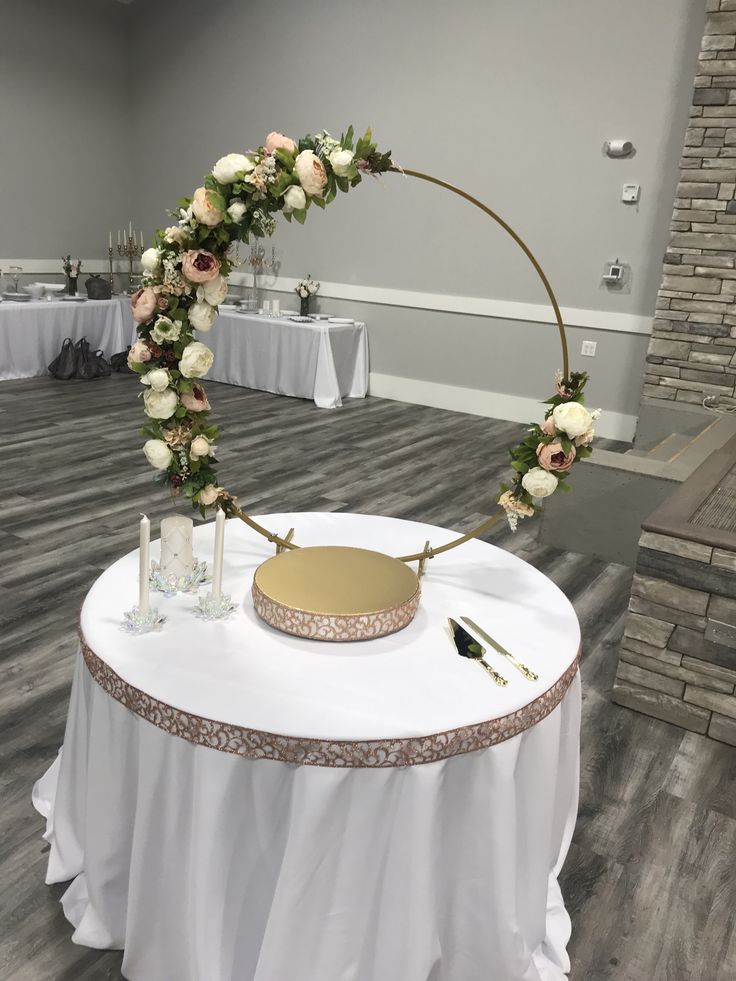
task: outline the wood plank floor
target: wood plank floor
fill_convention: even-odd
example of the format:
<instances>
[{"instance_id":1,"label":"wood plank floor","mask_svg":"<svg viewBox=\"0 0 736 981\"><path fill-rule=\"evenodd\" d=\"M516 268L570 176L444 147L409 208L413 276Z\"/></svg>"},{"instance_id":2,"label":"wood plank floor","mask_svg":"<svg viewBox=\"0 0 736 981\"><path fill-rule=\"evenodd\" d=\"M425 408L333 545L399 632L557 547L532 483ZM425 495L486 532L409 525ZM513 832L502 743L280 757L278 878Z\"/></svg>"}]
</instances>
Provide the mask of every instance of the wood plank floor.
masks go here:
<instances>
[{"instance_id":1,"label":"wood plank floor","mask_svg":"<svg viewBox=\"0 0 736 981\"><path fill-rule=\"evenodd\" d=\"M94 578L116 557L135 546L138 512L160 513L167 504L140 452L140 406L133 377L88 383L33 379L0 384L3 506L0 515L0 977L6 981L115 981L120 978L121 954L76 947L57 901L65 887L44 885L47 847L42 839L43 823L30 804L30 787L53 758L61 742L71 678L79 606ZM629 569L538 545L533 522L512 535L500 526L488 537L531 562L558 583L576 606L585 638L580 818L561 883L574 924L570 948L573 981L730 981L736 978L736 881L733 874L736 834L736 751L611 704L610 693L630 581ZM309 403L213 384L207 387L224 429L221 457L223 481L251 511L342 510L386 514L467 529L485 514L520 426L486 419L375 399L351 402L338 411L319 410Z\"/></svg>"}]
</instances>

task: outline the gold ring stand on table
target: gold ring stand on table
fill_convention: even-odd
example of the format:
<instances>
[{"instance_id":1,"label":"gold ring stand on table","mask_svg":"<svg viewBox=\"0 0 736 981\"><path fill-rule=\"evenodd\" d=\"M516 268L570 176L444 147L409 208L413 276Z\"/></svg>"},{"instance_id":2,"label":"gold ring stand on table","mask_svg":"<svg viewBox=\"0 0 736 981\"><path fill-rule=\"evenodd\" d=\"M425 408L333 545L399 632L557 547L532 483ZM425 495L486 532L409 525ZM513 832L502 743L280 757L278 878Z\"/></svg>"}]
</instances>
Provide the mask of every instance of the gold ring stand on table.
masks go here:
<instances>
[{"instance_id":1,"label":"gold ring stand on table","mask_svg":"<svg viewBox=\"0 0 736 981\"><path fill-rule=\"evenodd\" d=\"M276 546L277 554L261 565L255 573L252 592L256 612L271 626L294 635L328 641L366 640L390 634L408 625L416 613L420 596L420 582L428 560L481 535L503 517L503 512L495 513L466 534L434 549L427 541L421 551L396 557L365 549L330 546L300 547L292 540L294 528L282 537L263 527L238 508L232 513ZM442 180L417 171L394 168L394 172L425 181L446 189L477 207L504 229L522 250L538 274L552 305L560 337L564 378L569 374L567 343L560 308L551 286L538 261L523 240L499 215L468 193ZM416 573L407 565L415 560L418 564Z\"/></svg>"}]
</instances>

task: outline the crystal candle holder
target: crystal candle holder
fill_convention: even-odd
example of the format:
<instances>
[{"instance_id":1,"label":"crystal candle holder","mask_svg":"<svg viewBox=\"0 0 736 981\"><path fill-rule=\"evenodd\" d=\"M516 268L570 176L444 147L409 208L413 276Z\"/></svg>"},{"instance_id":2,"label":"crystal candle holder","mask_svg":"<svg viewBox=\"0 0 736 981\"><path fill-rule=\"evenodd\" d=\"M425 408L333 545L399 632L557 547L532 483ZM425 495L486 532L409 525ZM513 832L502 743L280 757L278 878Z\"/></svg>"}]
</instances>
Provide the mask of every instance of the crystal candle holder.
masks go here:
<instances>
[{"instance_id":1,"label":"crystal candle holder","mask_svg":"<svg viewBox=\"0 0 736 981\"><path fill-rule=\"evenodd\" d=\"M214 620L225 619L232 615L237 608L237 604L233 603L231 596L227 594L222 593L217 597L213 597L212 592L204 596L199 596L199 605L194 610L194 614L201 619L206 620Z\"/></svg>"},{"instance_id":2,"label":"crystal candle holder","mask_svg":"<svg viewBox=\"0 0 736 981\"><path fill-rule=\"evenodd\" d=\"M146 613L142 613L137 605L125 612L122 627L127 632L133 634L140 634L160 629L166 621L166 616L160 614L158 610L150 609Z\"/></svg>"},{"instance_id":3,"label":"crystal candle holder","mask_svg":"<svg viewBox=\"0 0 736 981\"><path fill-rule=\"evenodd\" d=\"M210 581L210 576L208 575L206 562L200 562L195 558L192 572L188 575L177 576L173 575L165 575L161 570L160 564L154 560L151 563L149 582L154 589L168 597L174 596L178 593L186 593L195 592L206 582Z\"/></svg>"}]
</instances>

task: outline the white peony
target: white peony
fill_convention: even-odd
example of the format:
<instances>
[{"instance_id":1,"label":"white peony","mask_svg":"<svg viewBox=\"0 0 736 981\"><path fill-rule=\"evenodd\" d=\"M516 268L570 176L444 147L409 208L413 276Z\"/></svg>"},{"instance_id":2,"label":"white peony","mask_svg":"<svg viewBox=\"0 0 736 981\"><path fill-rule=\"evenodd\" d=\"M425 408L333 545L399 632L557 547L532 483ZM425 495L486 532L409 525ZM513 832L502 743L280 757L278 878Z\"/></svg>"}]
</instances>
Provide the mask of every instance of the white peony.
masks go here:
<instances>
[{"instance_id":1,"label":"white peony","mask_svg":"<svg viewBox=\"0 0 736 981\"><path fill-rule=\"evenodd\" d=\"M179 366L179 370L184 378L196 378L204 376L209 370L213 362L214 358L213 352L200 342L194 341L187 345L183 351Z\"/></svg>"},{"instance_id":2,"label":"white peony","mask_svg":"<svg viewBox=\"0 0 736 981\"><path fill-rule=\"evenodd\" d=\"M205 331L209 331L213 324L217 313L216 309L207 302L198 299L190 308L188 312L190 325L196 330Z\"/></svg>"},{"instance_id":3,"label":"white peony","mask_svg":"<svg viewBox=\"0 0 736 981\"><path fill-rule=\"evenodd\" d=\"M163 391L169 386L171 379L168 369L162 368L156 368L141 376L141 383L148 386L155 391Z\"/></svg>"},{"instance_id":4,"label":"white peony","mask_svg":"<svg viewBox=\"0 0 736 981\"><path fill-rule=\"evenodd\" d=\"M150 274L154 273L160 265L161 259L158 249L152 247L145 250L141 256L141 264L144 272Z\"/></svg>"},{"instance_id":5,"label":"white peony","mask_svg":"<svg viewBox=\"0 0 736 981\"><path fill-rule=\"evenodd\" d=\"M284 193L284 211L287 213L294 210L302 210L306 208L306 195L304 191L300 186L292 185Z\"/></svg>"},{"instance_id":6,"label":"white peony","mask_svg":"<svg viewBox=\"0 0 736 981\"><path fill-rule=\"evenodd\" d=\"M329 156L329 161L335 174L341 177L346 176L353 162L354 156L354 152L344 149L335 149Z\"/></svg>"},{"instance_id":7,"label":"white peony","mask_svg":"<svg viewBox=\"0 0 736 981\"><path fill-rule=\"evenodd\" d=\"M579 436L591 429L593 421L591 413L579 402L571 401L556 406L553 411L553 420L558 431L565 432L571 439Z\"/></svg>"},{"instance_id":8,"label":"white peony","mask_svg":"<svg viewBox=\"0 0 736 981\"><path fill-rule=\"evenodd\" d=\"M527 472L522 478L522 486L533 498L544 498L549 496L554 493L558 484L558 480L556 476L540 467L534 467Z\"/></svg>"},{"instance_id":9,"label":"white peony","mask_svg":"<svg viewBox=\"0 0 736 981\"><path fill-rule=\"evenodd\" d=\"M205 436L199 435L193 439L190 448L190 458L193 460L208 456L211 448L211 443Z\"/></svg>"},{"instance_id":10,"label":"white peony","mask_svg":"<svg viewBox=\"0 0 736 981\"><path fill-rule=\"evenodd\" d=\"M179 338L181 330L181 325L179 321L163 316L159 316L156 321L151 331L151 339L158 344L168 341L175 341Z\"/></svg>"},{"instance_id":11,"label":"white peony","mask_svg":"<svg viewBox=\"0 0 736 981\"><path fill-rule=\"evenodd\" d=\"M150 464L157 469L164 470L168 468L173 458L172 451L164 441L159 439L148 439L143 446L143 451Z\"/></svg>"},{"instance_id":12,"label":"white peony","mask_svg":"<svg viewBox=\"0 0 736 981\"><path fill-rule=\"evenodd\" d=\"M234 183L240 176L253 170L255 165L245 155L236 153L231 153L224 156L217 161L213 168L212 173L216 180L225 184Z\"/></svg>"},{"instance_id":13,"label":"white peony","mask_svg":"<svg viewBox=\"0 0 736 981\"><path fill-rule=\"evenodd\" d=\"M231 203L227 209L228 214L232 220L238 223L241 221L247 210L247 206L244 201L237 199Z\"/></svg>"},{"instance_id":14,"label":"white peony","mask_svg":"<svg viewBox=\"0 0 736 981\"><path fill-rule=\"evenodd\" d=\"M169 226L164 231L164 239L168 242L172 244L182 245L189 239L189 232L186 228L178 226Z\"/></svg>"},{"instance_id":15,"label":"white peony","mask_svg":"<svg viewBox=\"0 0 736 981\"><path fill-rule=\"evenodd\" d=\"M144 393L144 405L146 414L151 418L162 419L168 419L173 415L177 407L178 401L177 391L169 388L159 392L150 388Z\"/></svg>"},{"instance_id":16,"label":"white peony","mask_svg":"<svg viewBox=\"0 0 736 981\"><path fill-rule=\"evenodd\" d=\"M215 279L199 284L197 291L197 300L203 300L213 306L217 306L225 300L228 290L228 283L226 277L219 275Z\"/></svg>"}]
</instances>

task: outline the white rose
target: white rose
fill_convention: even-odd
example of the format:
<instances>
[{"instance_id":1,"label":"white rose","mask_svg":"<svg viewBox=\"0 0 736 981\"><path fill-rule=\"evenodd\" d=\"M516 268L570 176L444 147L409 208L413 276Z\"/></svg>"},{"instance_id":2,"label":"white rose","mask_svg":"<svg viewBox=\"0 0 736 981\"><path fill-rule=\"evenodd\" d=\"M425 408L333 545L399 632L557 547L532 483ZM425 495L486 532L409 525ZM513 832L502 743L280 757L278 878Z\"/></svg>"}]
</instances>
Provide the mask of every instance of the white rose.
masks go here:
<instances>
[{"instance_id":1,"label":"white rose","mask_svg":"<svg viewBox=\"0 0 736 981\"><path fill-rule=\"evenodd\" d=\"M216 180L226 184L235 182L242 174L250 172L254 169L254 165L245 155L236 153L231 153L224 156L217 161L213 168L212 173Z\"/></svg>"},{"instance_id":2,"label":"white rose","mask_svg":"<svg viewBox=\"0 0 736 981\"><path fill-rule=\"evenodd\" d=\"M197 300L203 300L213 306L217 306L225 300L228 290L228 283L226 277L219 275L216 278L207 282L200 284L197 290Z\"/></svg>"},{"instance_id":3,"label":"white rose","mask_svg":"<svg viewBox=\"0 0 736 981\"><path fill-rule=\"evenodd\" d=\"M232 219L234 221L239 223L242 219L247 210L247 206L243 200L235 199L227 209L227 213Z\"/></svg>"},{"instance_id":4,"label":"white rose","mask_svg":"<svg viewBox=\"0 0 736 981\"><path fill-rule=\"evenodd\" d=\"M522 478L522 486L533 498L544 498L549 496L554 493L558 484L558 480L556 476L540 467L534 467L527 472Z\"/></svg>"},{"instance_id":5,"label":"white rose","mask_svg":"<svg viewBox=\"0 0 736 981\"><path fill-rule=\"evenodd\" d=\"M141 256L141 265L145 273L152 274L157 270L161 261L158 249L152 247L145 250Z\"/></svg>"},{"instance_id":6,"label":"white rose","mask_svg":"<svg viewBox=\"0 0 736 981\"><path fill-rule=\"evenodd\" d=\"M160 392L165 390L169 386L171 379L168 369L162 368L158 368L152 370L141 376L141 383L148 386L155 391Z\"/></svg>"},{"instance_id":7,"label":"white rose","mask_svg":"<svg viewBox=\"0 0 736 981\"><path fill-rule=\"evenodd\" d=\"M190 308L188 312L189 320L190 324L194 329L202 331L209 331L213 325L217 312L215 308L205 301L197 300Z\"/></svg>"},{"instance_id":8,"label":"white rose","mask_svg":"<svg viewBox=\"0 0 736 981\"><path fill-rule=\"evenodd\" d=\"M148 439L143 446L143 451L151 465L157 469L162 470L167 469L171 462L173 457L172 451L164 441L159 439Z\"/></svg>"},{"instance_id":9,"label":"white rose","mask_svg":"<svg viewBox=\"0 0 736 981\"><path fill-rule=\"evenodd\" d=\"M195 437L190 446L190 458L194 460L203 457L208 456L211 446L210 442L204 435L200 435Z\"/></svg>"},{"instance_id":10,"label":"white rose","mask_svg":"<svg viewBox=\"0 0 736 981\"><path fill-rule=\"evenodd\" d=\"M177 408L178 400L177 392L170 388L160 392L149 388L144 394L144 405L146 414L151 418L162 419L167 419L171 417Z\"/></svg>"},{"instance_id":11,"label":"white rose","mask_svg":"<svg viewBox=\"0 0 736 981\"><path fill-rule=\"evenodd\" d=\"M553 409L553 420L558 431L565 432L570 438L574 438L587 432L592 426L593 418L590 412L580 403L573 401L560 404Z\"/></svg>"},{"instance_id":12,"label":"white rose","mask_svg":"<svg viewBox=\"0 0 736 981\"><path fill-rule=\"evenodd\" d=\"M210 483L200 491L197 496L199 503L208 506L214 504L223 489Z\"/></svg>"},{"instance_id":13,"label":"white rose","mask_svg":"<svg viewBox=\"0 0 736 981\"><path fill-rule=\"evenodd\" d=\"M285 211L302 210L306 208L306 195L303 189L297 185L292 185L284 192L284 196Z\"/></svg>"},{"instance_id":14,"label":"white rose","mask_svg":"<svg viewBox=\"0 0 736 981\"><path fill-rule=\"evenodd\" d=\"M179 321L163 316L159 316L156 321L151 331L151 339L158 344L168 341L175 341L179 338L181 330L181 325Z\"/></svg>"},{"instance_id":15,"label":"white rose","mask_svg":"<svg viewBox=\"0 0 736 981\"><path fill-rule=\"evenodd\" d=\"M200 342L194 341L187 345L183 351L179 366L179 369L182 375L187 378L196 378L204 376L209 370L213 362L214 358L213 352Z\"/></svg>"},{"instance_id":16,"label":"white rose","mask_svg":"<svg viewBox=\"0 0 736 981\"><path fill-rule=\"evenodd\" d=\"M353 152L346 149L335 149L329 156L329 161L335 174L342 177L346 176L352 164L354 156Z\"/></svg>"},{"instance_id":17,"label":"white rose","mask_svg":"<svg viewBox=\"0 0 736 981\"><path fill-rule=\"evenodd\" d=\"M320 284L313 282L309 284L307 288L310 295L313 295L317 293Z\"/></svg>"}]
</instances>

